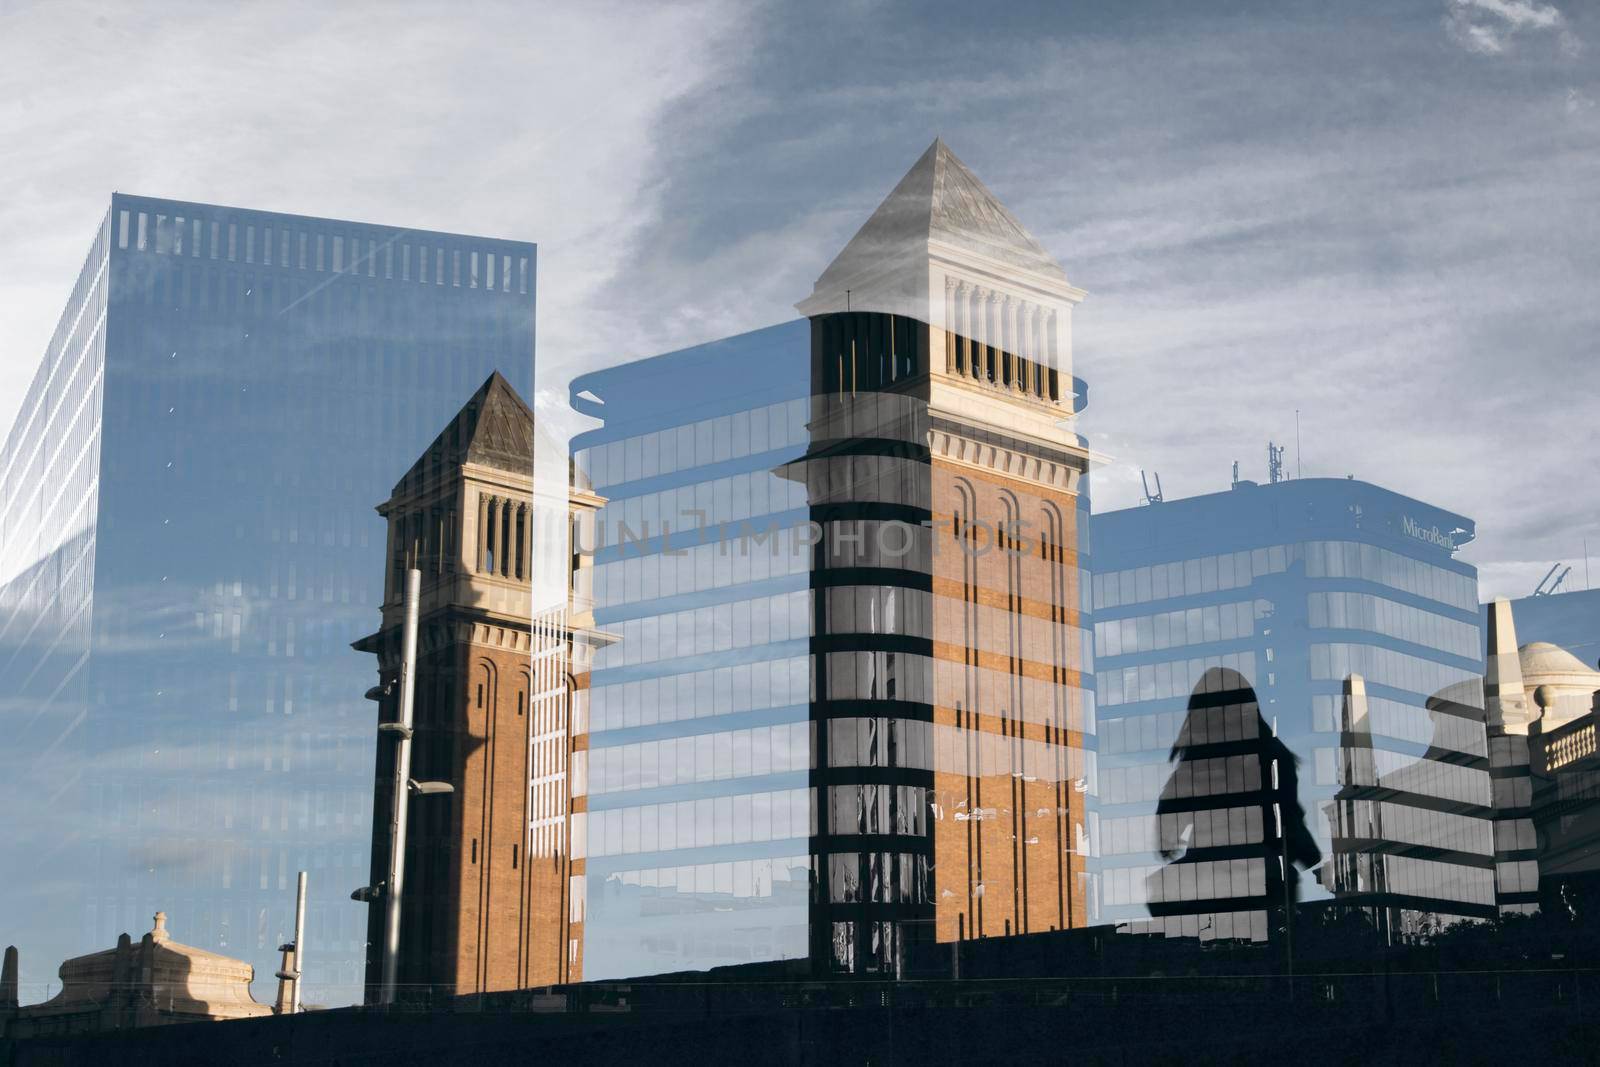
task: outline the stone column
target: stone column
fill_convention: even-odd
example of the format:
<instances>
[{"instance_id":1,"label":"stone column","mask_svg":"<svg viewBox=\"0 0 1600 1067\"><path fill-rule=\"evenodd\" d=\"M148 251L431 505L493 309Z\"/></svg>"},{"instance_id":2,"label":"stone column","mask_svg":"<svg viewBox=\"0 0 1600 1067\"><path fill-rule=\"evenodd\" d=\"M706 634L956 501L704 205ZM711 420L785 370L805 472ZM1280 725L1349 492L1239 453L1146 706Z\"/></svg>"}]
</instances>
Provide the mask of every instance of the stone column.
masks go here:
<instances>
[{"instance_id":1,"label":"stone column","mask_svg":"<svg viewBox=\"0 0 1600 1067\"><path fill-rule=\"evenodd\" d=\"M1048 398L1059 403L1061 393L1059 375L1057 368L1057 346L1056 341L1057 313L1053 311L1043 316L1044 327L1042 341L1042 350L1044 361L1048 366Z\"/></svg>"},{"instance_id":2,"label":"stone column","mask_svg":"<svg viewBox=\"0 0 1600 1067\"><path fill-rule=\"evenodd\" d=\"M531 571L529 565L530 558L528 550L531 516L528 503L519 503L517 510L517 543L516 578L521 579L531 578Z\"/></svg>"},{"instance_id":3,"label":"stone column","mask_svg":"<svg viewBox=\"0 0 1600 1067\"><path fill-rule=\"evenodd\" d=\"M478 573L484 571L489 545L489 497L480 491L477 497L477 516L475 536L476 553L471 565L471 572Z\"/></svg>"},{"instance_id":4,"label":"stone column","mask_svg":"<svg viewBox=\"0 0 1600 1067\"><path fill-rule=\"evenodd\" d=\"M514 574L515 538L515 506L509 498L501 498L501 523L500 530L502 551L497 560L499 567L499 572L502 577L510 577Z\"/></svg>"},{"instance_id":5,"label":"stone column","mask_svg":"<svg viewBox=\"0 0 1600 1067\"><path fill-rule=\"evenodd\" d=\"M1013 392L1021 392L1022 363L1018 356L1019 345L1016 341L1016 307L1019 303L1008 296L1001 296L1000 301L1000 346L1005 352L1005 387Z\"/></svg>"},{"instance_id":6,"label":"stone column","mask_svg":"<svg viewBox=\"0 0 1600 1067\"><path fill-rule=\"evenodd\" d=\"M490 495L488 505L488 522L487 541L489 566L485 569L488 574L498 573L502 553L499 533L501 505L500 497Z\"/></svg>"},{"instance_id":7,"label":"stone column","mask_svg":"<svg viewBox=\"0 0 1600 1067\"><path fill-rule=\"evenodd\" d=\"M441 574L445 571L445 559L447 540L446 530L447 526L447 510L441 506L435 505L430 511L434 543L431 554L431 562L436 575Z\"/></svg>"},{"instance_id":8,"label":"stone column","mask_svg":"<svg viewBox=\"0 0 1600 1067\"><path fill-rule=\"evenodd\" d=\"M956 311L957 351L957 367L959 372L968 376L972 375L972 345L971 287L963 282L957 284L954 302Z\"/></svg>"},{"instance_id":9,"label":"stone column","mask_svg":"<svg viewBox=\"0 0 1600 1067\"><path fill-rule=\"evenodd\" d=\"M982 289L972 285L967 291L967 313L966 334L969 339L967 369L968 376L975 381L982 377L983 355Z\"/></svg>"},{"instance_id":10,"label":"stone column","mask_svg":"<svg viewBox=\"0 0 1600 1067\"><path fill-rule=\"evenodd\" d=\"M957 372L955 318L956 294L957 283L953 278L946 276L945 281L944 308L944 321L940 324L945 333L946 372L952 374Z\"/></svg>"},{"instance_id":11,"label":"stone column","mask_svg":"<svg viewBox=\"0 0 1600 1067\"><path fill-rule=\"evenodd\" d=\"M984 296L983 317L985 337L985 361L983 378L987 382L998 385L1001 381L1000 361L1001 357L1000 323L1001 319L1000 302L1001 296L992 290L986 290Z\"/></svg>"},{"instance_id":12,"label":"stone column","mask_svg":"<svg viewBox=\"0 0 1600 1067\"><path fill-rule=\"evenodd\" d=\"M988 335L989 331L988 314L988 290L980 287L974 287L971 310L973 343L972 374L975 380L983 381L987 376L988 358Z\"/></svg>"},{"instance_id":13,"label":"stone column","mask_svg":"<svg viewBox=\"0 0 1600 1067\"><path fill-rule=\"evenodd\" d=\"M1018 326L1018 347L1022 362L1021 390L1025 393L1033 393L1037 379L1035 346L1033 340L1035 308L1031 302L1022 302L1019 309Z\"/></svg>"},{"instance_id":14,"label":"stone column","mask_svg":"<svg viewBox=\"0 0 1600 1067\"><path fill-rule=\"evenodd\" d=\"M464 492L459 483L452 491L446 511L446 544L448 553L445 565L446 573L456 573L461 567L461 558L465 553L465 518L463 508Z\"/></svg>"}]
</instances>

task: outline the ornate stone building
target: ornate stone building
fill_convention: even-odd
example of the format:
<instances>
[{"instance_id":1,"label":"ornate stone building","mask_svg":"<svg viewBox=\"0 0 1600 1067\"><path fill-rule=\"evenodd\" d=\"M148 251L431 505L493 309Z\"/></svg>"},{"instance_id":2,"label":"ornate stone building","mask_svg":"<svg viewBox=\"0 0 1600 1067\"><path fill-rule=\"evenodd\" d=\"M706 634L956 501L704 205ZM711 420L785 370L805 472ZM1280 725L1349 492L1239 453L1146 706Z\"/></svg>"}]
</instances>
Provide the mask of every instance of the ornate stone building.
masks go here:
<instances>
[{"instance_id":1,"label":"ornate stone building","mask_svg":"<svg viewBox=\"0 0 1600 1067\"><path fill-rule=\"evenodd\" d=\"M1494 776L1496 896L1501 913L1531 913L1552 906L1587 915L1600 908L1600 707L1600 674L1564 648L1542 640L1518 646L1515 612L1511 601L1500 597L1488 605L1487 666L1485 680L1487 727Z\"/></svg>"},{"instance_id":2,"label":"ornate stone building","mask_svg":"<svg viewBox=\"0 0 1600 1067\"><path fill-rule=\"evenodd\" d=\"M175 942L167 929L165 913L157 912L152 929L136 943L124 932L114 948L67 960L60 967L61 990L52 998L36 1005L18 1006L16 949L8 946L0 986L0 1038L14 1039L88 1033L176 1023L252 1018L272 1014L274 1009L254 1001L249 990L254 971L249 963Z\"/></svg>"},{"instance_id":3,"label":"ornate stone building","mask_svg":"<svg viewBox=\"0 0 1600 1067\"><path fill-rule=\"evenodd\" d=\"M398 721L398 677L405 572L414 567L422 572L412 763L413 778L451 782L454 794L415 798L409 820L398 982L401 996L510 989L560 982L580 972L581 923L573 924L568 888L582 869L567 846L571 737L567 719L574 668L586 662L586 614L563 603L534 610L535 551L554 543L532 496L535 425L532 412L498 371L478 390L377 509L388 522L387 574L381 628L354 646L377 655L380 683L373 691L382 722ZM374 811L388 812L395 745L384 740L377 756ZM370 997L381 974L382 901L369 914L367 983ZM387 824L374 819L371 885L382 883L389 866ZM595 511L599 499L575 486L568 496L574 517Z\"/></svg>"}]
</instances>

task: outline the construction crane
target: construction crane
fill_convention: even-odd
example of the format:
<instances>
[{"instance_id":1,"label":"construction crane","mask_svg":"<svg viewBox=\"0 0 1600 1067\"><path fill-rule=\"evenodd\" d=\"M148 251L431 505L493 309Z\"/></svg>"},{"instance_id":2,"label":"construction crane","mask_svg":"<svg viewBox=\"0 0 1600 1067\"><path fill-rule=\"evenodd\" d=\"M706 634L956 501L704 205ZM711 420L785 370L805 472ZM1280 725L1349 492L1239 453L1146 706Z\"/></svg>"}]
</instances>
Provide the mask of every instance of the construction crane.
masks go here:
<instances>
[{"instance_id":1,"label":"construction crane","mask_svg":"<svg viewBox=\"0 0 1600 1067\"><path fill-rule=\"evenodd\" d=\"M1570 565L1562 569L1563 565L1560 561L1554 564L1541 580L1532 595L1536 597L1550 595L1556 593L1572 569Z\"/></svg>"},{"instance_id":2,"label":"construction crane","mask_svg":"<svg viewBox=\"0 0 1600 1067\"><path fill-rule=\"evenodd\" d=\"M1154 504L1162 502L1163 496L1159 474L1151 471L1155 482L1155 490L1152 494L1149 480L1145 471L1141 469L1141 479L1144 495L1144 504Z\"/></svg>"}]
</instances>

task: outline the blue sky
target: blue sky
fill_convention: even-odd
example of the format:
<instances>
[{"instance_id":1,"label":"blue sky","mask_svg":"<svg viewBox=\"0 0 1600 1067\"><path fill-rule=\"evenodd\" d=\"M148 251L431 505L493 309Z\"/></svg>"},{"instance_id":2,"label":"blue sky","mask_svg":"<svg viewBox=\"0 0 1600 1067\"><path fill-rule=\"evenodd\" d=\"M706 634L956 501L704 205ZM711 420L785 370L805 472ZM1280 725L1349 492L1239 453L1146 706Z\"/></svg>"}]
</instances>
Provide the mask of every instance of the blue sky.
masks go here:
<instances>
[{"instance_id":1,"label":"blue sky","mask_svg":"<svg viewBox=\"0 0 1600 1067\"><path fill-rule=\"evenodd\" d=\"M1600 13L1570 0L1395 0L1386 3L836 4L555 5L287 4L241 8L175 3L148 8L0 0L0 342L0 421L10 421L112 189L535 240L541 244L541 378L546 380L779 321L935 134L941 134L1091 294L1076 317L1077 370L1092 386L1084 430L1113 461L1096 476L1099 503L1135 503L1140 468L1160 471L1169 497L1223 489L1235 458L1247 477L1263 477L1268 438L1293 446L1298 408L1305 475L1356 475L1477 517L1485 592L1526 593L1557 558L1583 583L1582 539L1600 557L1595 417L1600 161Z\"/></svg>"}]
</instances>

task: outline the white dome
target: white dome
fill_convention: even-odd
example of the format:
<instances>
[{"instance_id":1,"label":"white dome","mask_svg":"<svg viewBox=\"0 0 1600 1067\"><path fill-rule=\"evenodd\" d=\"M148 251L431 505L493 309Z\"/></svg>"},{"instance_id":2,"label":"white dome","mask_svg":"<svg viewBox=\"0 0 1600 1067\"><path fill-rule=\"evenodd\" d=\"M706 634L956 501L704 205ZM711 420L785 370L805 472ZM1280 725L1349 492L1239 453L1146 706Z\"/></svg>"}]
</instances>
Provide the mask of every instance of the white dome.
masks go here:
<instances>
[{"instance_id":1,"label":"white dome","mask_svg":"<svg viewBox=\"0 0 1600 1067\"><path fill-rule=\"evenodd\" d=\"M1521 647L1518 652L1524 685L1530 688L1545 682L1560 685L1587 685L1591 688L1600 688L1600 672L1584 663L1568 650L1547 642L1533 642Z\"/></svg>"}]
</instances>

